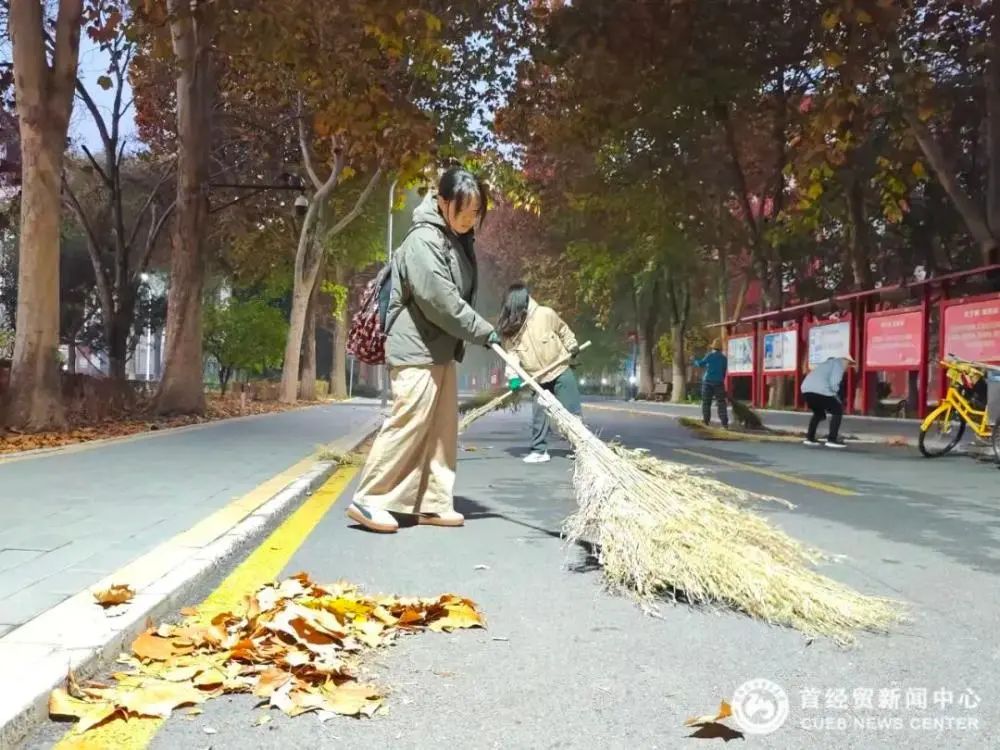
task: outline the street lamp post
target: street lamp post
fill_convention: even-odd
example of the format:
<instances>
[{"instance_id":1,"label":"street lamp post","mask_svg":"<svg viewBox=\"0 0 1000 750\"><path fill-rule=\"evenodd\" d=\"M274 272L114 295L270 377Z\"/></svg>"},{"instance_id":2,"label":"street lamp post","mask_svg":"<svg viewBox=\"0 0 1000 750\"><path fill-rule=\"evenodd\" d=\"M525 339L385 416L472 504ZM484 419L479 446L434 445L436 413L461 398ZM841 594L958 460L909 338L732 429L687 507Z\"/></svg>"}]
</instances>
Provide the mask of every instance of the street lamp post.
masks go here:
<instances>
[{"instance_id":1,"label":"street lamp post","mask_svg":"<svg viewBox=\"0 0 1000 750\"><path fill-rule=\"evenodd\" d=\"M150 322L151 310L150 290L148 284L150 276L146 273L141 273L141 279L143 286L143 301L145 305L145 352L145 379L147 383L151 380L151 355L152 343Z\"/></svg>"}]
</instances>

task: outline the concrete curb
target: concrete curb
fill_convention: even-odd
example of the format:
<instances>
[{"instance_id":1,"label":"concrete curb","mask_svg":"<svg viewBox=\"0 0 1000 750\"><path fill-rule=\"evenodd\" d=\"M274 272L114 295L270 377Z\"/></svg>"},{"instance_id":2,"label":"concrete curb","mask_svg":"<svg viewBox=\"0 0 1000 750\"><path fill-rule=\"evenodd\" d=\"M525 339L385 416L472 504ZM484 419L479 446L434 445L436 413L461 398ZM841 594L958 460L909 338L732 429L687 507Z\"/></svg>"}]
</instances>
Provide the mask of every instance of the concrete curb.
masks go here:
<instances>
[{"instance_id":1,"label":"concrete curb","mask_svg":"<svg viewBox=\"0 0 1000 750\"><path fill-rule=\"evenodd\" d=\"M112 617L94 603L92 590L117 578L115 574L74 596L0 638L0 659L7 677L0 685L0 749L8 750L24 739L47 715L48 696L53 689L63 684L70 669L79 677L89 677L113 662L152 621L175 613L200 585L241 557L247 549L259 544L336 471L336 463L317 461L311 469L299 475L250 514L201 547L175 546L168 542L144 557L165 553L171 557L169 570L152 580L133 586L137 593L121 615ZM355 450L375 432L382 418L370 421L351 434L329 444L330 449L346 453Z\"/></svg>"}]
</instances>

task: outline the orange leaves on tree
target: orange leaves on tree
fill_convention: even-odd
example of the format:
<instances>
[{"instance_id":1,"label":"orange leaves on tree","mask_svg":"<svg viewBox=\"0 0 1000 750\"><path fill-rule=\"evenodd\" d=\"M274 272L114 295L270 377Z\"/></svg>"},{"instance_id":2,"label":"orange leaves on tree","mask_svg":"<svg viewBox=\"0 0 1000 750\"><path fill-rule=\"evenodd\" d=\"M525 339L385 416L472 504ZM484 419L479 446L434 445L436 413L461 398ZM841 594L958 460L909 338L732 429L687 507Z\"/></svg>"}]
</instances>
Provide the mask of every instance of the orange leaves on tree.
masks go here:
<instances>
[{"instance_id":1,"label":"orange leaves on tree","mask_svg":"<svg viewBox=\"0 0 1000 750\"><path fill-rule=\"evenodd\" d=\"M207 622L193 609L180 625L163 624L146 630L132 644L132 654L118 660L133 671L115 674L116 685L81 687L70 674L66 688L53 691L50 700L51 716L78 719L77 733L109 721L143 717L167 718L179 707L196 706L221 694L250 693L292 717L317 712L322 720L334 715L371 716L383 705L381 690L358 682L346 664L366 652L391 644L400 634L422 630L443 631L484 626L483 619L473 601L449 594L433 599L364 596L352 585L342 582L325 586L315 584L303 572L276 585L266 585L248 599L239 613L222 612Z\"/></svg>"}]
</instances>

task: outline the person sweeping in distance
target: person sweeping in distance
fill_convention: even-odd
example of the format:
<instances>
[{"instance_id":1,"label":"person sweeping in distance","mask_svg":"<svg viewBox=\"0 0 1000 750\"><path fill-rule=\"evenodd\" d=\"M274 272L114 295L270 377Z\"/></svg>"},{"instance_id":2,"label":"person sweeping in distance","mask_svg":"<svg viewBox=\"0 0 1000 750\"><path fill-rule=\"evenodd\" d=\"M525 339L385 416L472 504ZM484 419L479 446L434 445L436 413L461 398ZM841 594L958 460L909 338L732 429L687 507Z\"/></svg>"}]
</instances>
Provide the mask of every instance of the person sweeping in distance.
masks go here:
<instances>
[{"instance_id":1,"label":"person sweeping in distance","mask_svg":"<svg viewBox=\"0 0 1000 750\"><path fill-rule=\"evenodd\" d=\"M695 359L693 363L696 367L704 369L702 388L702 401L703 421L706 427L711 424L711 409L713 398L716 402L719 419L723 429L728 429L729 421L727 398L725 384L728 368L728 357L723 353L720 339L715 339L711 343L709 352L702 359Z\"/></svg>"},{"instance_id":2,"label":"person sweeping in distance","mask_svg":"<svg viewBox=\"0 0 1000 750\"><path fill-rule=\"evenodd\" d=\"M393 398L391 414L384 422L369 453L347 517L370 530L389 534L399 529L395 514L413 519L418 524L454 527L464 525L464 516L454 509L453 494L457 462L458 396L456 363L463 360L465 342L488 346L501 342L493 326L473 309L478 283L478 268L474 251L474 230L486 216L488 196L486 186L469 172L455 167L442 174L436 191L430 191L413 215L414 226L391 261L391 291L386 314L386 355Z\"/></svg>"},{"instance_id":3,"label":"person sweeping in distance","mask_svg":"<svg viewBox=\"0 0 1000 750\"><path fill-rule=\"evenodd\" d=\"M844 357L831 357L818 365L806 376L801 385L801 390L807 405L814 413L809 423L805 445L813 447L823 444L817 440L816 435L819 424L830 416L830 423L826 446L835 449L846 449L846 444L838 437L844 411L839 395L840 389L847 369L857 366L854 358L849 355Z\"/></svg>"},{"instance_id":4,"label":"person sweeping in distance","mask_svg":"<svg viewBox=\"0 0 1000 750\"><path fill-rule=\"evenodd\" d=\"M552 393L569 412L577 416L582 414L581 400L577 379L569 363L557 365L558 361L577 356L580 348L574 333L555 311L539 304L531 297L525 283L515 283L507 290L497 325L505 349L516 358L528 375L542 377L538 384ZM549 462L548 443L550 420L536 397L533 402L531 437L531 451L523 460L530 464ZM510 389L516 393L525 384L508 365L506 372Z\"/></svg>"}]
</instances>

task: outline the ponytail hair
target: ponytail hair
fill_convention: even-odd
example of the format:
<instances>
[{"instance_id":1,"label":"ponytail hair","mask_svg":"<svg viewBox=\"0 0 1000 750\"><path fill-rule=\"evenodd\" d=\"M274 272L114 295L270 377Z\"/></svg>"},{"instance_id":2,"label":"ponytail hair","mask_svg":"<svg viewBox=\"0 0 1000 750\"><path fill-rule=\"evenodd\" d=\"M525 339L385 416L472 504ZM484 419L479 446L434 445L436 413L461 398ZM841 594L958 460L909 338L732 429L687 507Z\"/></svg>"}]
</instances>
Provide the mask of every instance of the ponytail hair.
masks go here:
<instances>
[{"instance_id":1,"label":"ponytail hair","mask_svg":"<svg viewBox=\"0 0 1000 750\"><path fill-rule=\"evenodd\" d=\"M519 281L508 288L500 314L497 327L502 336L510 338L516 335L523 327L527 317L529 301L529 294L527 286Z\"/></svg>"}]
</instances>

